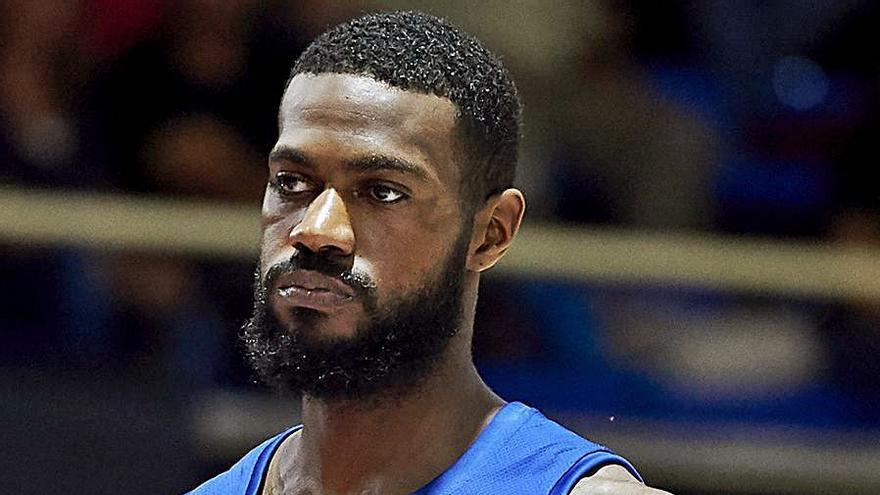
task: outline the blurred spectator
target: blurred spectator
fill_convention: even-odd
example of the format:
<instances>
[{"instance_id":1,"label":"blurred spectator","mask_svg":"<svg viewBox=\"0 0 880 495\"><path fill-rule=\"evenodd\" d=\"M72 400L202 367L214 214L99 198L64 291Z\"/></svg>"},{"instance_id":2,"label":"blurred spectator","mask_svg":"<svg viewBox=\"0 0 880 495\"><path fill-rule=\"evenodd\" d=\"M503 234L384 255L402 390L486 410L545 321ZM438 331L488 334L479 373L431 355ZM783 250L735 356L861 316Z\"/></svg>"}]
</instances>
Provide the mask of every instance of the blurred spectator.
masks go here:
<instances>
[{"instance_id":1,"label":"blurred spectator","mask_svg":"<svg viewBox=\"0 0 880 495\"><path fill-rule=\"evenodd\" d=\"M133 47L103 71L93 86L93 107L106 137L109 159L120 186L132 191L195 195L221 199L258 200L262 189L265 158L276 136L276 111L287 73L300 48L298 33L289 26L275 23L274 13L249 0L222 1L188 0L168 5L158 33Z\"/></svg>"},{"instance_id":2,"label":"blurred spectator","mask_svg":"<svg viewBox=\"0 0 880 495\"><path fill-rule=\"evenodd\" d=\"M280 7L265 7L254 1L188 0L166 4L154 33L134 42L114 59L106 59L90 89L90 108L106 150L107 163L117 187L134 192L206 198L221 201L246 201L256 209L264 184L266 156L277 135L276 110L290 65L300 50L299 34L288 16L278 16ZM105 332L115 336L117 360L148 364L151 369L161 370L168 385L186 394L225 382L233 357L234 335L246 315L251 264L198 262L146 254L118 253L101 260L104 283L115 298L112 307L106 308ZM122 33L97 33L96 39L131 39ZM152 9L138 18L150 19ZM130 21L136 27L146 21ZM103 51L116 52L113 46Z\"/></svg>"},{"instance_id":3,"label":"blurred spectator","mask_svg":"<svg viewBox=\"0 0 880 495\"><path fill-rule=\"evenodd\" d=\"M88 184L98 179L94 164L83 159L86 151L80 145L81 123L77 120L82 74L77 63L77 38L82 6L82 1L52 0L10 0L0 4L0 62L4 68L0 76L0 180L26 182L43 186L62 184Z\"/></svg>"},{"instance_id":4,"label":"blurred spectator","mask_svg":"<svg viewBox=\"0 0 880 495\"><path fill-rule=\"evenodd\" d=\"M837 386L846 392L851 404L851 409L860 420L873 424L880 420L880 301L851 301L845 304L832 307L823 322L823 331L831 356L830 370ZM842 245L880 248L880 211L860 210L853 209L838 216L832 225L831 238Z\"/></svg>"},{"instance_id":5,"label":"blurred spectator","mask_svg":"<svg viewBox=\"0 0 880 495\"><path fill-rule=\"evenodd\" d=\"M615 1L607 10L605 38L591 42L582 57L581 78L573 95L559 103L560 138L564 146L556 153L561 159L557 187L561 194L557 204L557 214L562 220L622 223L631 226L655 228L701 228L710 225L712 210L709 185L718 160L718 144L715 132L701 115L665 96L655 88L650 75L640 61L635 59L632 44L636 34L653 20L636 18L631 5L627 8Z\"/></svg>"},{"instance_id":6,"label":"blurred spectator","mask_svg":"<svg viewBox=\"0 0 880 495\"><path fill-rule=\"evenodd\" d=\"M878 11L876 3L855 0L818 4L806 2L762 3L735 6L717 2L702 3L695 6L711 57L707 61L725 81L727 98L739 124L731 130L731 149L715 186L719 205L718 228L731 232L781 236L821 236L828 228L836 211L853 200L855 191L863 188L873 169L865 159L871 147L858 145L878 110L876 52L871 41Z\"/></svg>"},{"instance_id":7,"label":"blurred spectator","mask_svg":"<svg viewBox=\"0 0 880 495\"><path fill-rule=\"evenodd\" d=\"M0 182L24 183L48 188L69 185L90 185L102 180L97 162L87 159L88 151L81 145L82 121L78 120L83 73L77 63L77 39L82 11L82 2L61 0L9 1L0 3L0 63L3 67L0 77ZM59 342L66 316L65 291L69 273L75 272L79 259L76 254L60 249L36 249L24 250L4 246L0 251L0 284L4 289L0 304L0 320L9 345L3 348L3 357L15 362L32 362L31 356L52 355Z\"/></svg>"},{"instance_id":8,"label":"blurred spectator","mask_svg":"<svg viewBox=\"0 0 880 495\"><path fill-rule=\"evenodd\" d=\"M880 20L880 6L874 2L866 2L858 8L851 10L839 25L815 43L812 56L839 82L840 90L847 98L834 102L835 112L814 127L831 127L837 130L832 139L824 141L825 149L834 167L835 205L826 226L828 237L836 243L851 247L880 247L880 174L877 163L879 157L877 138L880 134L880 66L877 61L880 50L873 41L877 24ZM874 425L880 420L880 304L876 301L849 301L831 307L822 323L822 329L831 357L830 370L836 386L846 393L852 413L861 420Z\"/></svg>"},{"instance_id":9,"label":"blurred spectator","mask_svg":"<svg viewBox=\"0 0 880 495\"><path fill-rule=\"evenodd\" d=\"M841 25L818 42L814 50L816 60L839 79L846 82L845 88L850 96L845 105L847 132L830 144L829 148L836 167L837 183L839 190L837 201L839 211L871 210L880 212L880 169L877 165L880 160L880 148L877 143L877 138L880 134L880 64L876 63L880 55L880 49L874 41L877 26L880 21L880 5L875 2L866 2L862 7L849 13Z\"/></svg>"},{"instance_id":10,"label":"blurred spectator","mask_svg":"<svg viewBox=\"0 0 880 495\"><path fill-rule=\"evenodd\" d=\"M161 0L86 0L85 17L82 28L81 49L84 59L92 66L103 64L114 59L136 44L153 35L162 18L166 1Z\"/></svg>"}]
</instances>

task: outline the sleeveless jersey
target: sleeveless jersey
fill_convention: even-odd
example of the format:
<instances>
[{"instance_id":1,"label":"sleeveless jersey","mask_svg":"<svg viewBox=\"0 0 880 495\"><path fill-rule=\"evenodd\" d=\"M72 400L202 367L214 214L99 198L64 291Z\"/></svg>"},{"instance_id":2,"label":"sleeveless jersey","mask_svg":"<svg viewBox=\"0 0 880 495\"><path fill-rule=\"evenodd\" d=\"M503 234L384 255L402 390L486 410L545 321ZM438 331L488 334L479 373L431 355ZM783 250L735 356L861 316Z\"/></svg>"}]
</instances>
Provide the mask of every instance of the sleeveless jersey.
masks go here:
<instances>
[{"instance_id":1,"label":"sleeveless jersey","mask_svg":"<svg viewBox=\"0 0 880 495\"><path fill-rule=\"evenodd\" d=\"M545 417L537 410L515 401L502 407L469 448L454 464L432 481L418 490L412 495L465 495L488 494L533 495L567 495L580 479L609 464L620 464L641 481L640 476L630 463L610 450L577 435ZM297 426L279 434L253 449L227 471L208 481L192 491L190 495L259 495L270 460L280 444L303 426Z\"/></svg>"}]
</instances>

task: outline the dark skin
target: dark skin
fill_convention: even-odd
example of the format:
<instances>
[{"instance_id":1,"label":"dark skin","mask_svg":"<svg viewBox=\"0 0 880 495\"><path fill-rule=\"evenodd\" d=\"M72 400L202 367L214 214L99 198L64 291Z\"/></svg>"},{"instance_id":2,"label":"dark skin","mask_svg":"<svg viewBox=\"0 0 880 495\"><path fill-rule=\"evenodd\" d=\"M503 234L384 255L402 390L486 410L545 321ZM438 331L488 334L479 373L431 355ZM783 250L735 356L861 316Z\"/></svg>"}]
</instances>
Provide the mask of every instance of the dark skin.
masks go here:
<instances>
[{"instance_id":1,"label":"dark skin","mask_svg":"<svg viewBox=\"0 0 880 495\"><path fill-rule=\"evenodd\" d=\"M465 272L463 325L423 383L392 401L361 402L303 397L303 431L286 439L272 459L264 485L263 494L359 494L406 495L418 489L446 470L471 444L504 402L485 385L474 367L471 354L472 326L480 273L496 264L512 243L522 220L525 199L517 189L509 189L488 199L471 217L463 219L460 189L462 170L452 102L444 98L396 89L368 77L340 74L296 75L284 94L280 114L281 134L269 160L269 183L263 205L262 277L270 267L304 249L321 252L370 275L379 307L416 290L436 273L468 221L473 225L463 266ZM349 338L366 316L362 304L356 299L322 309L323 317L309 329L311 339ZM289 301L276 297L271 300L274 312L283 325L297 325Z\"/></svg>"}]
</instances>

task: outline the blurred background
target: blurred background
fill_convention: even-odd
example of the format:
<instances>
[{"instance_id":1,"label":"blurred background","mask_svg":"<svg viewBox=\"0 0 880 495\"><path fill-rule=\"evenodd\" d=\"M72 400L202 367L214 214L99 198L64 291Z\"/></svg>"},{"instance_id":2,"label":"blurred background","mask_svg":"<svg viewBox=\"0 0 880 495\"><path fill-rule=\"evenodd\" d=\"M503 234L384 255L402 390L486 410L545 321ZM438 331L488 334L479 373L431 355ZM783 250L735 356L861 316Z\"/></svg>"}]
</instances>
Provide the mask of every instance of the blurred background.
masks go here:
<instances>
[{"instance_id":1,"label":"blurred background","mask_svg":"<svg viewBox=\"0 0 880 495\"><path fill-rule=\"evenodd\" d=\"M299 420L297 403L266 394L240 359L236 333L250 310L252 276L259 243L258 215L268 151L276 139L276 110L289 69L301 49L323 29L367 11L416 7L448 18L479 37L504 59L519 85L525 105L525 137L518 183L528 197L527 228L508 258L483 282L474 347L479 369L501 396L534 405L568 426L627 455L650 483L679 494L880 493L880 147L880 45L872 41L880 24L880 3L861 0L759 2L618 0L481 2L458 0L364 2L220 0L2 0L0 9L0 492L7 494L70 493L181 493L223 469L260 440Z\"/></svg>"}]
</instances>

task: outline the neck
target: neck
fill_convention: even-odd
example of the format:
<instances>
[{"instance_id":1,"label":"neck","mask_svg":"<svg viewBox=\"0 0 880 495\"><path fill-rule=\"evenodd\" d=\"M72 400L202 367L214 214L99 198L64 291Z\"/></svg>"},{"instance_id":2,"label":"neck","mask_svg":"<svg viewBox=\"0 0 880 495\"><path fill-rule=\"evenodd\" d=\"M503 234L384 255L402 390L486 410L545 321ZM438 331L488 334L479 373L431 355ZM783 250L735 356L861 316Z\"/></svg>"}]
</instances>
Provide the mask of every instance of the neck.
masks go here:
<instances>
[{"instance_id":1,"label":"neck","mask_svg":"<svg viewBox=\"0 0 880 495\"><path fill-rule=\"evenodd\" d=\"M410 494L446 470L469 446L503 403L481 380L472 363L469 350L460 348L469 344L470 337L458 335L450 344L444 357L428 377L416 388L390 401L357 402L349 401L328 401L307 397L303 400L303 416L304 428L301 436L279 451L279 474L287 493L345 494L354 493Z\"/></svg>"}]
</instances>

